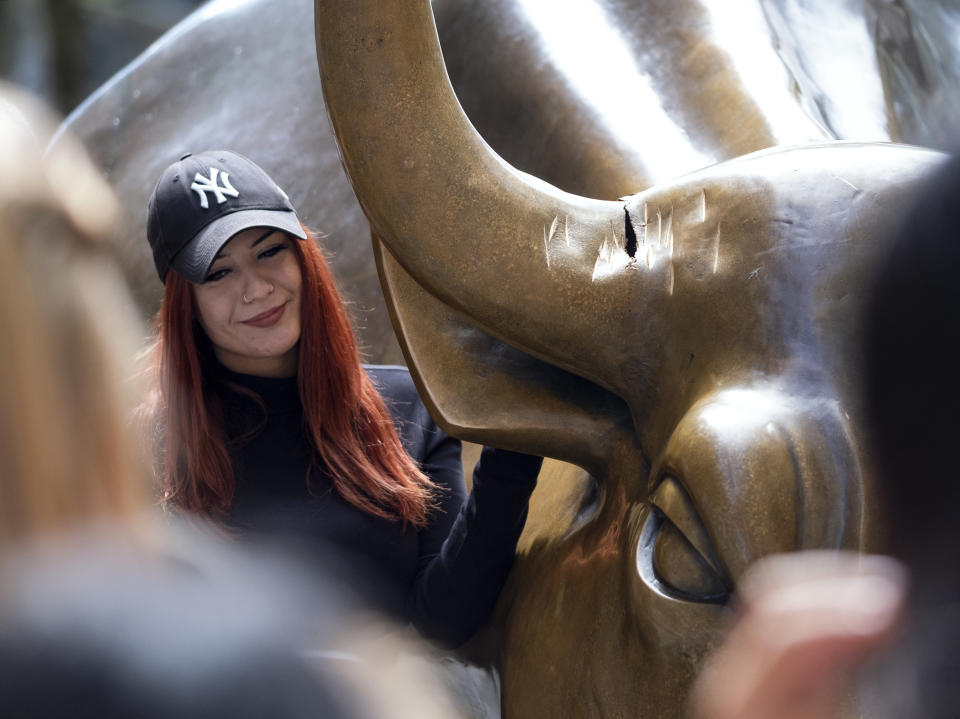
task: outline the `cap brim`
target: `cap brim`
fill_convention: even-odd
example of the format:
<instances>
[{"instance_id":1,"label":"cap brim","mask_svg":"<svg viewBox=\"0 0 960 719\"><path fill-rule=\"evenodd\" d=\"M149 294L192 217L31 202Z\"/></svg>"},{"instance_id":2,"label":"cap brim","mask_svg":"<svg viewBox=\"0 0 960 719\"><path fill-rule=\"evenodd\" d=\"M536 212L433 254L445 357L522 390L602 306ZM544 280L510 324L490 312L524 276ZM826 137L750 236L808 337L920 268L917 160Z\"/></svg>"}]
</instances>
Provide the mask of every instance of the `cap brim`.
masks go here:
<instances>
[{"instance_id":1,"label":"cap brim","mask_svg":"<svg viewBox=\"0 0 960 719\"><path fill-rule=\"evenodd\" d=\"M171 261L170 267L184 278L193 283L202 283L206 278L209 268L220 249L235 235L244 230L255 227L267 227L281 230L302 240L307 236L294 212L285 210L244 209L218 218L196 235Z\"/></svg>"}]
</instances>

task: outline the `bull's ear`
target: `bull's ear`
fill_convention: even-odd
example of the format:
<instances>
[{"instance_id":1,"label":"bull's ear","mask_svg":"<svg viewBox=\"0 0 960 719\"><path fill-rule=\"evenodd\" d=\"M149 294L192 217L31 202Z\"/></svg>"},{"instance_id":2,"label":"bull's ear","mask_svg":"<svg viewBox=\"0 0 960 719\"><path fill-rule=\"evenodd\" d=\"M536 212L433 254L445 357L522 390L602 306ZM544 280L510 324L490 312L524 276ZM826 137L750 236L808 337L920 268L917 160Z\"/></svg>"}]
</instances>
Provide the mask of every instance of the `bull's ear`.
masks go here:
<instances>
[{"instance_id":1,"label":"bull's ear","mask_svg":"<svg viewBox=\"0 0 960 719\"><path fill-rule=\"evenodd\" d=\"M602 476L616 444L635 442L629 409L621 399L593 383L547 363L502 342L430 294L408 274L375 236L374 252L387 303L406 360L428 409L445 431L464 440L557 458L582 466L596 476Z\"/></svg>"}]
</instances>

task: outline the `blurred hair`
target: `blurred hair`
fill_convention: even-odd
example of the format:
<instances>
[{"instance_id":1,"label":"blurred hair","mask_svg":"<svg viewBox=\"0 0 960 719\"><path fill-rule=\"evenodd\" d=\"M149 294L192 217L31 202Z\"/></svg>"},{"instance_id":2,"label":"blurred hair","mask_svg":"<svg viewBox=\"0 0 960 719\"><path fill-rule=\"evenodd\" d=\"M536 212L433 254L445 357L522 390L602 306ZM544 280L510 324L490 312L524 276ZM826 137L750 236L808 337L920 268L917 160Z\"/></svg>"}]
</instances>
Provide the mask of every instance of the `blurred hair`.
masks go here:
<instances>
[{"instance_id":1,"label":"blurred hair","mask_svg":"<svg viewBox=\"0 0 960 719\"><path fill-rule=\"evenodd\" d=\"M41 151L56 124L38 104L11 87L0 83L0 333L3 349L0 370L0 554L9 543L38 537L91 520L132 518L146 507L146 491L128 424L136 393L130 385L139 330L129 294L109 254L107 239L117 214L113 196L78 145L64 137L44 156Z\"/></svg>"},{"instance_id":2,"label":"blurred hair","mask_svg":"<svg viewBox=\"0 0 960 719\"><path fill-rule=\"evenodd\" d=\"M434 503L434 485L405 452L384 402L361 365L355 338L331 271L310 231L306 240L291 242L302 272L301 331L297 377L308 435L315 449L316 459L325 463L335 490L346 500L365 512L422 527ZM191 284L172 271L167 277L164 298L156 321L156 339L147 356L154 383L148 413L158 427L159 471L165 502L214 519L227 514L232 501L235 480L226 446L223 412L218 395L204 379L212 376L215 359L212 346L197 321Z\"/></svg>"}]
</instances>

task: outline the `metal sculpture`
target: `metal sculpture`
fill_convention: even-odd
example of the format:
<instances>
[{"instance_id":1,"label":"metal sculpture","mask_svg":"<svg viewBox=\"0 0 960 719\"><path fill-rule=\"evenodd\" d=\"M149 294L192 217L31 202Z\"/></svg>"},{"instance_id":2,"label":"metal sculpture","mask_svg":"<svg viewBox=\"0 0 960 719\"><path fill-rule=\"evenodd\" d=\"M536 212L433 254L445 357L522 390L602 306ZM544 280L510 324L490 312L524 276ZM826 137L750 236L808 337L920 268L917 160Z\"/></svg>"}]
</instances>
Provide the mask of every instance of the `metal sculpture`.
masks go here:
<instances>
[{"instance_id":1,"label":"metal sculpture","mask_svg":"<svg viewBox=\"0 0 960 719\"><path fill-rule=\"evenodd\" d=\"M566 460L588 469L600 486L565 527L559 519L543 537L528 532L526 552L503 603L499 648L505 716L662 716L676 713L702 654L714 639L735 581L751 562L769 553L811 548L870 547L879 531L856 379L858 360L857 317L887 231L921 181L943 158L936 152L885 144L833 143L761 152L686 175L617 202L591 200L562 192L508 166L486 146L462 111L449 84L427 1L385 6L372 0L316 0L318 54L327 105L348 175L378 239L380 269L406 355L433 410L453 432L477 442L495 441Z\"/></svg>"}]
</instances>

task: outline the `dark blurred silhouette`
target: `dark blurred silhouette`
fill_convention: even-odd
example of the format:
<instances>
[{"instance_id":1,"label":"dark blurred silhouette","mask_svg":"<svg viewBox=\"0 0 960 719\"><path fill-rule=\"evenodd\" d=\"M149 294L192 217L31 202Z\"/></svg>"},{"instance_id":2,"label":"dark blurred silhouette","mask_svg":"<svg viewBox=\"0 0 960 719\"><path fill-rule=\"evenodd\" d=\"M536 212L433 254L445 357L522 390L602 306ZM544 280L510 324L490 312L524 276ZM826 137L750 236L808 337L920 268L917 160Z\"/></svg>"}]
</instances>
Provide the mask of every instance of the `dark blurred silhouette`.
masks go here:
<instances>
[{"instance_id":1,"label":"dark blurred silhouette","mask_svg":"<svg viewBox=\"0 0 960 719\"><path fill-rule=\"evenodd\" d=\"M329 665L345 659L313 660L296 649L306 627L312 640L322 643L324 634L320 624L297 623L308 616L298 585L287 575L229 555L217 557L213 567L188 559L120 552L92 541L65 552L47 552L7 564L0 608L0 701L5 715L50 719L57 717L226 718L267 717L352 719L366 715ZM311 592L312 604L323 611L313 617L333 616L333 605L321 594ZM274 593L277 585L287 587L283 601Z\"/></svg>"},{"instance_id":2,"label":"dark blurred silhouette","mask_svg":"<svg viewBox=\"0 0 960 719\"><path fill-rule=\"evenodd\" d=\"M875 684L877 700L867 704L873 717L922 717L933 719L960 716L960 524L956 518L960 499L960 470L956 448L960 433L960 376L957 359L960 348L960 156L954 156L933 176L900 226L892 251L879 276L867 323L866 362L867 393L890 529L886 551L904 562L911 574L912 590L903 640L892 650Z\"/></svg>"},{"instance_id":3,"label":"dark blurred silhouette","mask_svg":"<svg viewBox=\"0 0 960 719\"><path fill-rule=\"evenodd\" d=\"M890 255L879 276L867 323L866 364L867 394L892 531L887 551L907 561L916 572L917 589L926 589L928 584L955 595L960 591L960 562L944 562L945 556L957 557L960 546L956 509L960 501L956 444L960 431L960 376L957 359L960 346L960 157L953 157L929 182L912 209L903 220Z\"/></svg>"}]
</instances>

